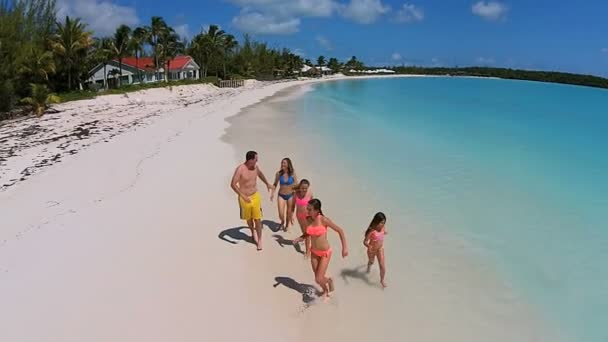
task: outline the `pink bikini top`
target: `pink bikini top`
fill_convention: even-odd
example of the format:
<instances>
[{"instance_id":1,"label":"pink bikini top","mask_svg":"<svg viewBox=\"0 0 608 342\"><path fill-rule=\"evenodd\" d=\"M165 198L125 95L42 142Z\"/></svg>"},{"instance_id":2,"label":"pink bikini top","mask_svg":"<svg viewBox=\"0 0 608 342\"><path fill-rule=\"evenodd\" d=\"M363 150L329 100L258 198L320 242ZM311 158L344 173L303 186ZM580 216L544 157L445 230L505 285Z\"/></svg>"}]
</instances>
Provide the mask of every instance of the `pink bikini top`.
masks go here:
<instances>
[{"instance_id":1,"label":"pink bikini top","mask_svg":"<svg viewBox=\"0 0 608 342\"><path fill-rule=\"evenodd\" d=\"M320 236L327 233L327 227L322 225L317 225L319 226L308 226L306 229L306 234L312 236Z\"/></svg>"},{"instance_id":2,"label":"pink bikini top","mask_svg":"<svg viewBox=\"0 0 608 342\"><path fill-rule=\"evenodd\" d=\"M296 205L302 207L307 206L311 196L307 195L305 197L301 199L296 196L295 195L295 199Z\"/></svg>"},{"instance_id":3,"label":"pink bikini top","mask_svg":"<svg viewBox=\"0 0 608 342\"><path fill-rule=\"evenodd\" d=\"M384 230L379 232L375 230L373 230L370 237L372 241L383 241L385 236Z\"/></svg>"}]
</instances>

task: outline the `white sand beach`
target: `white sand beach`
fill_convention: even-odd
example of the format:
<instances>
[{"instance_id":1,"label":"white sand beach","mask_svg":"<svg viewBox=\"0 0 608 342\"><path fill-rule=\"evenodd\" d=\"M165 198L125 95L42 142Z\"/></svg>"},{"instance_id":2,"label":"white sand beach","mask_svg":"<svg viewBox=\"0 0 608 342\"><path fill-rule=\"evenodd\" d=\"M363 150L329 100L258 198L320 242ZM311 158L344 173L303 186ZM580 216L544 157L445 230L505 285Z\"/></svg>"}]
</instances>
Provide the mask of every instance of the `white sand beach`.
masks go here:
<instances>
[{"instance_id":1,"label":"white sand beach","mask_svg":"<svg viewBox=\"0 0 608 342\"><path fill-rule=\"evenodd\" d=\"M236 197L228 185L234 169L244 158L243 148L258 149L261 169L271 178L281 157L290 151L259 150L255 143L238 139L239 128L229 131L233 146L225 142L226 118L287 88L320 81L304 80L277 83L251 82L239 89L219 89L209 85L186 86L149 90L122 96L107 96L60 105L40 119L26 118L0 125L0 341L302 341L314 338L320 341L409 341L553 341L532 311L503 284L485 276L486 270L468 263L467 255L445 255L429 249L424 236L402 247L388 241L389 288L383 292L377 285L377 269L368 282L357 267L366 262L362 253L360 223L347 232L352 254L345 261L335 252L330 268L337 281L336 295L326 304L307 304L304 292L314 282L309 263L289 245L282 247L277 241L297 237L297 232L276 233L276 207L262 190L265 220L263 252L259 252L248 242L249 232L239 218ZM390 248L407 248L406 271L398 274L391 272ZM500 294L503 305L487 299L488 293L473 293L467 285L478 282ZM336 221L350 227L356 223L340 214L351 211L330 198ZM430 269L440 258L453 260L449 269ZM462 296L456 304L443 295L448 288ZM452 276L464 272L467 282L453 281ZM332 186L328 181L320 180L316 187ZM331 237L336 252L340 249L336 237ZM311 171L311 166L301 165L300 170ZM474 316L484 310L489 317ZM341 80L343 76L320 80Z\"/></svg>"}]
</instances>

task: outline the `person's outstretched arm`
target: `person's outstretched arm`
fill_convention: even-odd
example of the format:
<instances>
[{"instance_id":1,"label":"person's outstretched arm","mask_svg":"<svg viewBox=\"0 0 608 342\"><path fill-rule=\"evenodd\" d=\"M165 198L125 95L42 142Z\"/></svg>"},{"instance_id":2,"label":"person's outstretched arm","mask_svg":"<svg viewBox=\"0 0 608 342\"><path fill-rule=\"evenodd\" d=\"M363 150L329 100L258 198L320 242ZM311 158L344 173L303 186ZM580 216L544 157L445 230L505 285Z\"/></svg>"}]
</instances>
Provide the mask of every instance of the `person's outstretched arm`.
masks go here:
<instances>
[{"instance_id":1,"label":"person's outstretched arm","mask_svg":"<svg viewBox=\"0 0 608 342\"><path fill-rule=\"evenodd\" d=\"M326 217L324 217L324 224L329 227L331 228L339 234L341 242L342 248L342 256L345 257L348 255L348 250L344 232L342 228L337 225L330 219Z\"/></svg>"},{"instance_id":2,"label":"person's outstretched arm","mask_svg":"<svg viewBox=\"0 0 608 342\"><path fill-rule=\"evenodd\" d=\"M265 176L259 167L256 166L256 168L258 175L262 181L266 184L267 187L269 192L272 191L272 187L270 183L267 180Z\"/></svg>"},{"instance_id":3,"label":"person's outstretched arm","mask_svg":"<svg viewBox=\"0 0 608 342\"><path fill-rule=\"evenodd\" d=\"M275 179L273 183L271 193L270 200L273 201L275 191L277 187L278 181L279 183L279 178L280 176L278 172L277 172L275 176Z\"/></svg>"}]
</instances>

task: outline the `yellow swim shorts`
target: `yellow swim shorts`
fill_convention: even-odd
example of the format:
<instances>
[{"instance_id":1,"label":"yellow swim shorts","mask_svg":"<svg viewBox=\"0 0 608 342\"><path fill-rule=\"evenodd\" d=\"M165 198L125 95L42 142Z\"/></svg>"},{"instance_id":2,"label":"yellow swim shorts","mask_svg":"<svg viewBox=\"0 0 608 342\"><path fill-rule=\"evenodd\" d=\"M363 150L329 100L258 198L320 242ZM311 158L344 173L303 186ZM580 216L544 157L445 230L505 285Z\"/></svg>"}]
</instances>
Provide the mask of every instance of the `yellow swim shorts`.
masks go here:
<instances>
[{"instance_id":1,"label":"yellow swim shorts","mask_svg":"<svg viewBox=\"0 0 608 342\"><path fill-rule=\"evenodd\" d=\"M238 197L240 210L240 218L247 221L252 219L256 220L257 219L261 220L262 218L261 198L259 192L255 192L254 194L250 196L250 201L249 203L243 200L241 196Z\"/></svg>"}]
</instances>

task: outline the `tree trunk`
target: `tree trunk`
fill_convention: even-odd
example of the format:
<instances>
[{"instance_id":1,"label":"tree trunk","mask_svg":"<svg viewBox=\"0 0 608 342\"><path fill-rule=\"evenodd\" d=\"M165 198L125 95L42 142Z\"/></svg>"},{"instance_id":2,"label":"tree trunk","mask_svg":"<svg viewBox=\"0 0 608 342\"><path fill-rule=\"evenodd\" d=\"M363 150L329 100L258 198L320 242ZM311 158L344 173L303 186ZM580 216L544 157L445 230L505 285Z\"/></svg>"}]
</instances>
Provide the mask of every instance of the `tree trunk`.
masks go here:
<instances>
[{"instance_id":1,"label":"tree trunk","mask_svg":"<svg viewBox=\"0 0 608 342\"><path fill-rule=\"evenodd\" d=\"M169 80L169 74L170 64L170 60L167 60L165 72L165 82L168 82Z\"/></svg>"},{"instance_id":2,"label":"tree trunk","mask_svg":"<svg viewBox=\"0 0 608 342\"><path fill-rule=\"evenodd\" d=\"M136 61L137 73L138 81L141 85L142 82L141 77L141 72L139 66L138 59L139 61L139 53L137 49L135 52Z\"/></svg>"},{"instance_id":3,"label":"tree trunk","mask_svg":"<svg viewBox=\"0 0 608 342\"><path fill-rule=\"evenodd\" d=\"M119 57L119 81L118 83L120 88L122 85L122 57Z\"/></svg>"},{"instance_id":4,"label":"tree trunk","mask_svg":"<svg viewBox=\"0 0 608 342\"><path fill-rule=\"evenodd\" d=\"M106 68L107 64L105 62L104 64L104 89L108 90L107 77L107 72Z\"/></svg>"},{"instance_id":5,"label":"tree trunk","mask_svg":"<svg viewBox=\"0 0 608 342\"><path fill-rule=\"evenodd\" d=\"M69 66L68 69L68 90L69 90L73 89L71 87L71 66Z\"/></svg>"}]
</instances>

